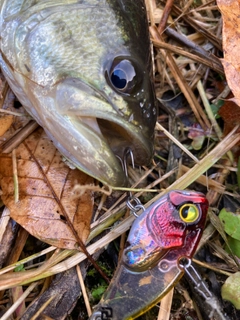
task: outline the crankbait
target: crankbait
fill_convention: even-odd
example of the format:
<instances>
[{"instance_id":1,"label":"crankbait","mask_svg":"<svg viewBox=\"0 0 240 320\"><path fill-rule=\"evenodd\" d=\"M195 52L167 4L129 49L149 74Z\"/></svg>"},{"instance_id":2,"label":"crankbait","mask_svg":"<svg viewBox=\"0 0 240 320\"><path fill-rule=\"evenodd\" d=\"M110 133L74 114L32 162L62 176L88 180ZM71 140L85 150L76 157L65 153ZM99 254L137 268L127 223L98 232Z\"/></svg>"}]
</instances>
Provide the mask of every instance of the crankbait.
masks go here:
<instances>
[{"instance_id":1,"label":"crankbait","mask_svg":"<svg viewBox=\"0 0 240 320\"><path fill-rule=\"evenodd\" d=\"M89 320L105 319L118 320L134 319L144 313L162 299L162 298L180 279L184 273L184 266L182 262L185 259L191 259L196 249L204 228L208 207L208 202L205 196L201 193L190 191L182 191L176 190L169 192L148 208L135 220L130 231L123 254L122 258L108 289L95 309Z\"/></svg>"}]
</instances>

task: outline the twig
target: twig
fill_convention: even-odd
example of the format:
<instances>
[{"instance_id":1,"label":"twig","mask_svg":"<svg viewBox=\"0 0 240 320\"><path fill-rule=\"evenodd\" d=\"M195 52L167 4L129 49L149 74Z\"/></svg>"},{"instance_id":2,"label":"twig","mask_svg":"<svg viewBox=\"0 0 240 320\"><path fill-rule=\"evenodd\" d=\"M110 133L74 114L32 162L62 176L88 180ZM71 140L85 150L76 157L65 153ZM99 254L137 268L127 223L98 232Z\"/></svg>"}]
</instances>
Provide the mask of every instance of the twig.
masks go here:
<instances>
[{"instance_id":1,"label":"twig","mask_svg":"<svg viewBox=\"0 0 240 320\"><path fill-rule=\"evenodd\" d=\"M230 277L233 273L225 271L225 270L220 269L213 266L208 263L200 261L194 258L192 258L192 261L202 267L207 268L221 274L223 274L229 277L229 275Z\"/></svg>"},{"instance_id":2,"label":"twig","mask_svg":"<svg viewBox=\"0 0 240 320\"><path fill-rule=\"evenodd\" d=\"M14 198L16 204L19 200L19 187L18 178L17 165L16 154L16 150L15 148L12 152L12 156L13 172L14 188Z\"/></svg>"},{"instance_id":3,"label":"twig","mask_svg":"<svg viewBox=\"0 0 240 320\"><path fill-rule=\"evenodd\" d=\"M35 131L38 126L39 126L35 121L31 120L20 130L15 133L13 137L12 137L7 141L0 145L0 153L10 153L14 149L28 137L31 133Z\"/></svg>"},{"instance_id":4,"label":"twig","mask_svg":"<svg viewBox=\"0 0 240 320\"><path fill-rule=\"evenodd\" d=\"M167 0L166 4L165 4L163 12L162 17L159 23L158 28L159 33L161 34L163 33L167 23L170 12L171 12L174 1L175 0Z\"/></svg>"},{"instance_id":5,"label":"twig","mask_svg":"<svg viewBox=\"0 0 240 320\"><path fill-rule=\"evenodd\" d=\"M19 299L14 303L0 319L1 320L8 320L12 314L25 299L30 293L39 283L37 281L36 283L32 283L25 291Z\"/></svg>"},{"instance_id":6,"label":"twig","mask_svg":"<svg viewBox=\"0 0 240 320\"><path fill-rule=\"evenodd\" d=\"M43 312L50 303L56 296L57 295L54 295L52 296L43 304L39 310L37 310L37 312L32 316L30 320L36 320Z\"/></svg>"},{"instance_id":7,"label":"twig","mask_svg":"<svg viewBox=\"0 0 240 320\"><path fill-rule=\"evenodd\" d=\"M217 48L221 51L222 51L222 49L221 40L219 39L213 34L203 27L188 15L182 15L182 19L189 25L193 27L196 31L201 33L202 34ZM181 9L180 9L175 5L173 5L173 10L177 16L181 15L182 13Z\"/></svg>"},{"instance_id":8,"label":"twig","mask_svg":"<svg viewBox=\"0 0 240 320\"><path fill-rule=\"evenodd\" d=\"M79 281L81 288L85 304L87 310L88 316L89 317L91 316L92 312L88 297L86 289L82 275L81 270L78 264L76 267L76 268L79 280Z\"/></svg>"},{"instance_id":9,"label":"twig","mask_svg":"<svg viewBox=\"0 0 240 320\"><path fill-rule=\"evenodd\" d=\"M170 55L167 51L166 54L162 49L161 52L166 59L166 61L179 86L181 90L184 94L192 109L199 123L203 129L209 128L212 126L211 125L208 119L203 111L194 94L187 82L184 78L177 65L171 54ZM150 31L152 36L154 40L161 41L163 41L161 35L160 35L155 27L150 27Z\"/></svg>"},{"instance_id":10,"label":"twig","mask_svg":"<svg viewBox=\"0 0 240 320\"><path fill-rule=\"evenodd\" d=\"M169 138L180 148L192 159L195 161L193 162L199 163L199 160L187 149L172 135L161 125L158 122L156 125L156 129L159 130L163 131L165 135Z\"/></svg>"}]
</instances>

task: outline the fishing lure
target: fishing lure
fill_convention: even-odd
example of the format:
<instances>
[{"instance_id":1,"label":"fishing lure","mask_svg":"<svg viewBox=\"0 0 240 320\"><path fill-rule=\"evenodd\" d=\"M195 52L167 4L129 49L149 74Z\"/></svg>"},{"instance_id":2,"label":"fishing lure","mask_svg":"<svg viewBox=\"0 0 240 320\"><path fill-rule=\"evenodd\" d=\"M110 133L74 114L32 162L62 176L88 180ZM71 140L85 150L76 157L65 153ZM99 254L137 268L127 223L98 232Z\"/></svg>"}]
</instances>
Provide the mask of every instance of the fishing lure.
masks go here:
<instances>
[{"instance_id":1,"label":"fishing lure","mask_svg":"<svg viewBox=\"0 0 240 320\"><path fill-rule=\"evenodd\" d=\"M169 192L148 208L135 220L130 231L121 260L111 283L109 287L91 316L90 320L106 319L119 320L133 319L144 313L162 299L165 294L180 280L184 273L184 265L180 262L184 259L191 259L196 249L204 228L208 207L208 202L205 196L201 193L190 191L182 191L176 190Z\"/></svg>"}]
</instances>

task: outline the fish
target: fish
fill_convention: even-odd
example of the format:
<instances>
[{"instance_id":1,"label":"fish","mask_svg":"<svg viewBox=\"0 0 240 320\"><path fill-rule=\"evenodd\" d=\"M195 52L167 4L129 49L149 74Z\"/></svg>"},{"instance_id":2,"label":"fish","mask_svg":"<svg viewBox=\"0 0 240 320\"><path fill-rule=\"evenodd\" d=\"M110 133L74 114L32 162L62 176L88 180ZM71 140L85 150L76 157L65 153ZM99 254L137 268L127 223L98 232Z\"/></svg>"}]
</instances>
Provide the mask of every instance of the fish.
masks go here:
<instances>
[{"instance_id":1,"label":"fish","mask_svg":"<svg viewBox=\"0 0 240 320\"><path fill-rule=\"evenodd\" d=\"M153 81L152 61L146 12L144 1L122 0L0 0L0 63L1 69L12 90L26 110L44 129L56 147L65 158L76 167L105 184L115 187L127 186L128 180L120 162L127 150L131 150L136 165L148 165L152 159L154 147L154 129L157 118L157 101L155 95Z\"/></svg>"},{"instance_id":2,"label":"fish","mask_svg":"<svg viewBox=\"0 0 240 320\"><path fill-rule=\"evenodd\" d=\"M104 319L121 320L135 319L158 303L176 283L180 280L184 273L182 265L183 260L191 261L202 235L205 225L209 204L205 195L199 192L187 190L172 190L164 195L152 204L146 209L136 218L131 227L122 256L118 264L118 267L109 286L103 295L98 305L94 307L90 320Z\"/></svg>"}]
</instances>

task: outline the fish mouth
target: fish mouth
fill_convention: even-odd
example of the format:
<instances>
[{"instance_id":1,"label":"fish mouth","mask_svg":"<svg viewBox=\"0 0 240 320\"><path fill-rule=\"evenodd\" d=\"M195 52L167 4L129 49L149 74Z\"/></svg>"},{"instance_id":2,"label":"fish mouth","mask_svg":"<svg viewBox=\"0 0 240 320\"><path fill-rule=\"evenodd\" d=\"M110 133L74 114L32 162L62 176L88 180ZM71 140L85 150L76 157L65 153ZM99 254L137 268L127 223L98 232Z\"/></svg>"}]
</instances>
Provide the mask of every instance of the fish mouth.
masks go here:
<instances>
[{"instance_id":1,"label":"fish mouth","mask_svg":"<svg viewBox=\"0 0 240 320\"><path fill-rule=\"evenodd\" d=\"M153 132L154 128L150 130L145 124L133 119L126 102L121 99L116 95L112 94L112 100L120 100L120 107L116 107L116 102L109 101L109 94L105 94L78 80L67 79L58 85L56 103L57 114L55 112L55 121L57 121L60 127L58 131L58 148L68 160L81 170L108 185L121 187L128 184L127 177L118 158L123 159L126 150L131 150L136 165L148 165L152 158L153 152ZM57 115L62 119L56 120ZM64 134L64 138L60 137Z\"/></svg>"},{"instance_id":2,"label":"fish mouth","mask_svg":"<svg viewBox=\"0 0 240 320\"><path fill-rule=\"evenodd\" d=\"M70 120L74 125L78 132L82 132L83 128L88 130L86 135L85 133L85 139L89 135L89 140L90 144L88 150L88 160L90 157L95 160L98 166L92 166L90 160L83 169L83 161L79 167L76 160L74 162L79 168L102 182L112 186L126 186L128 183L126 175L123 168L122 162L125 158L126 152L130 149L132 154L134 163L136 165L148 165L152 158L153 152L153 142L148 140L142 133L140 128L120 118L108 119L89 117L71 117Z\"/></svg>"},{"instance_id":3,"label":"fish mouth","mask_svg":"<svg viewBox=\"0 0 240 320\"><path fill-rule=\"evenodd\" d=\"M96 119L99 126L100 131L113 153L121 159L124 159L126 151L131 150L133 156L134 164L139 165L149 164L152 157L152 148L149 148L149 144L146 143L145 138L141 136L140 132L135 132L130 128L128 122L124 127L120 125L109 120L103 119Z\"/></svg>"}]
</instances>

